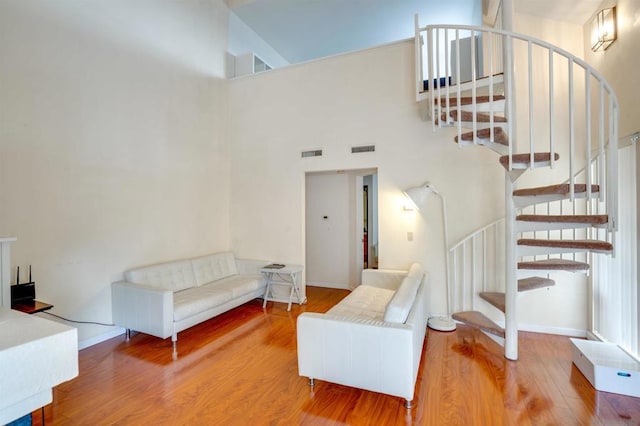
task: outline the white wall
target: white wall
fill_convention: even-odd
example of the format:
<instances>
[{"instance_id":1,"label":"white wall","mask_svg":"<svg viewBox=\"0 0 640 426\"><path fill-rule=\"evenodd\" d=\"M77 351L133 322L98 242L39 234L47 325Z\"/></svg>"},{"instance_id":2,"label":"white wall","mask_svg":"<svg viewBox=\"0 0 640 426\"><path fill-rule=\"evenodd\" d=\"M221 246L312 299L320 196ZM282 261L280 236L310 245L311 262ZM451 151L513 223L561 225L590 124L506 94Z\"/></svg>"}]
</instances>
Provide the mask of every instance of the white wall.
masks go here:
<instances>
[{"instance_id":1,"label":"white wall","mask_svg":"<svg viewBox=\"0 0 640 426\"><path fill-rule=\"evenodd\" d=\"M637 278L637 268L630 268L625 263L625 259L632 265L638 242L637 232L638 210L626 208L631 202L630 198L621 199L619 225L621 232L616 241L616 251L623 254L610 262L607 269L604 263L600 265L599 271L608 271L609 280L605 279L600 286L607 298L600 298L596 312L595 330L607 339L624 347L637 355L638 351L638 336L633 334L637 329L637 307L640 303L637 290L640 286L633 284ZM590 19L584 26L585 58L599 70L610 83L616 92L620 106L619 137L625 137L640 130L640 82L638 71L640 64L640 3L636 0L604 0L598 10L615 5L617 10L617 24L618 38L606 51L593 53L590 48ZM634 168L629 165L629 153L633 158L633 149L626 149L619 154L628 156L620 161L620 175L627 180L630 174L624 174L625 166L627 171ZM636 170L636 192L640 187L640 176ZM621 197L624 196L624 189L630 190L628 182L621 187ZM635 247L623 234L636 241ZM632 299L636 297L635 303L625 299ZM636 324L632 325L634 316ZM629 327L625 322L629 319ZM637 193L636 200L640 197Z\"/></svg>"},{"instance_id":2,"label":"white wall","mask_svg":"<svg viewBox=\"0 0 640 426\"><path fill-rule=\"evenodd\" d=\"M402 190L430 180L448 197L450 217L450 235L453 242L475 229L503 215L503 174L495 154L483 148L459 149L453 141L454 131L448 128L433 134L430 122L421 121L414 93L413 41L405 41L381 47L292 66L230 82L230 133L232 148L231 233L233 250L245 257L263 257L304 264L305 254L305 172L347 169L378 168L380 268L406 269L412 261L420 261L432 274L430 311L441 312L444 305L444 259L442 251L440 207L436 206L423 212L404 212L402 208L406 202ZM350 155L350 146L376 144L376 153ZM301 150L321 147L325 154L319 158L301 158ZM407 241L407 231L414 232L415 240ZM478 206L471 211L467 206Z\"/></svg>"},{"instance_id":3,"label":"white wall","mask_svg":"<svg viewBox=\"0 0 640 426\"><path fill-rule=\"evenodd\" d=\"M590 48L590 20L584 24L584 54L585 60L595 67L609 82L616 92L620 106L620 113L619 132L621 137L640 131L640 86L638 76L640 65L639 45L640 41L640 3L636 0L604 0L598 10L607 7L616 6L617 12L617 24L618 38L606 51L593 53Z\"/></svg>"},{"instance_id":4,"label":"white wall","mask_svg":"<svg viewBox=\"0 0 640 426\"><path fill-rule=\"evenodd\" d=\"M66 0L7 0L0 2L0 172L0 235L13 235L19 239L12 246L12 266L32 264L38 298L56 305L52 312L76 320L111 323L111 284L129 267L229 249L229 209L230 163L227 139L227 88L224 73L228 9L219 1L123 0L81 2ZM81 343L109 331L108 327L79 325L79 336Z\"/></svg>"}]
</instances>

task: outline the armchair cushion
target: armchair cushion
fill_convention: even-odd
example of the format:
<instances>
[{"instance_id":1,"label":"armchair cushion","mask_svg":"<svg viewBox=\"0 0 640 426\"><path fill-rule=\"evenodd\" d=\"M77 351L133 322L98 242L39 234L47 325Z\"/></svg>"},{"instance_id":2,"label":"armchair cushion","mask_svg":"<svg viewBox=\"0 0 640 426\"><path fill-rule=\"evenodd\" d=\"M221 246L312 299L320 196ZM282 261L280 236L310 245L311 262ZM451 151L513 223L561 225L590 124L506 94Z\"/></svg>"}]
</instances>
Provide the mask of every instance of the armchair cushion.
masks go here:
<instances>
[{"instance_id":1,"label":"armchair cushion","mask_svg":"<svg viewBox=\"0 0 640 426\"><path fill-rule=\"evenodd\" d=\"M327 314L333 315L346 318L356 318L381 321L384 315L385 308L393 296L394 291L389 289L373 287L362 285L355 289L338 304L329 310Z\"/></svg>"}]
</instances>

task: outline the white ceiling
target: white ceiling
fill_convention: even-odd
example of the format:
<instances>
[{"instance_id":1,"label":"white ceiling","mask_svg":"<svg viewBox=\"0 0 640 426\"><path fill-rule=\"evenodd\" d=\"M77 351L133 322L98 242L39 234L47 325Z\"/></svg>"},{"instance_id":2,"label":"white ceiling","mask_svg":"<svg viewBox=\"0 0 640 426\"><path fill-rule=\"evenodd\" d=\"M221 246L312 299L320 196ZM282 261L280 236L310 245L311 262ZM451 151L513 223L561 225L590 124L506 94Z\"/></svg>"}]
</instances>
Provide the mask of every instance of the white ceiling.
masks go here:
<instances>
[{"instance_id":1,"label":"white ceiling","mask_svg":"<svg viewBox=\"0 0 640 426\"><path fill-rule=\"evenodd\" d=\"M413 37L413 15L419 13L421 25L432 24L457 24L480 25L482 21L481 0L248 0L226 0L232 11L290 63L295 63L369 47L407 38ZM514 0L515 11L550 19L566 21L579 24L585 23L603 0Z\"/></svg>"}]
</instances>

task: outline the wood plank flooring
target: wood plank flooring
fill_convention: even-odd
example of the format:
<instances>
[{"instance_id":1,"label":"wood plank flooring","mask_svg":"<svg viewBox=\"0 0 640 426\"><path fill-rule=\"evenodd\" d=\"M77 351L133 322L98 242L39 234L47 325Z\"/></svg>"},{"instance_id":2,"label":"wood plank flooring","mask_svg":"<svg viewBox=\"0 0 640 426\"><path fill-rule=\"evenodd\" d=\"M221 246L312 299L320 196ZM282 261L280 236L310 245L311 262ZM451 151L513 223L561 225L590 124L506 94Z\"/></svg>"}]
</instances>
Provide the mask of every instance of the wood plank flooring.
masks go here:
<instances>
[{"instance_id":1,"label":"wood plank flooring","mask_svg":"<svg viewBox=\"0 0 640 426\"><path fill-rule=\"evenodd\" d=\"M293 305L291 313L286 311L286 304L270 302L264 311L258 299L179 334L177 360L172 359L171 341L135 333L128 342L121 336L80 351L80 377L55 388L53 403L45 407L45 420L48 425L441 425L640 425L640 399L596 392L572 363L569 340L563 337L521 332L519 362L504 359L502 348L484 335L463 325L451 333L428 331L412 410L405 410L402 399L319 381L312 392L305 378L297 376L296 317L303 311L324 312L346 295L346 291L309 287L308 292L309 303L303 306ZM41 424L40 411L33 414L34 425Z\"/></svg>"}]
</instances>

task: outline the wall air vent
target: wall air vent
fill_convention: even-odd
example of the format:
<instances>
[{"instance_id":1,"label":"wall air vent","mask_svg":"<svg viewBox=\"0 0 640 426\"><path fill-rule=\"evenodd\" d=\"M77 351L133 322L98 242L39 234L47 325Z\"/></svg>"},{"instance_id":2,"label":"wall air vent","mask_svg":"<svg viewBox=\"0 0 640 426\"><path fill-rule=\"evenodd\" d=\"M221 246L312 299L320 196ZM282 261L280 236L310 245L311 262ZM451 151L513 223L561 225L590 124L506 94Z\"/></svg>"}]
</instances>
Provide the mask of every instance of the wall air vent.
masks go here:
<instances>
[{"instance_id":1,"label":"wall air vent","mask_svg":"<svg viewBox=\"0 0 640 426\"><path fill-rule=\"evenodd\" d=\"M302 158L313 157L318 157L323 155L323 153L322 149L318 149L314 150L302 151L301 156Z\"/></svg>"},{"instance_id":2,"label":"wall air vent","mask_svg":"<svg viewBox=\"0 0 640 426\"><path fill-rule=\"evenodd\" d=\"M369 145L365 146L355 146L351 148L351 153L358 153L371 152L375 152L375 145Z\"/></svg>"}]
</instances>

